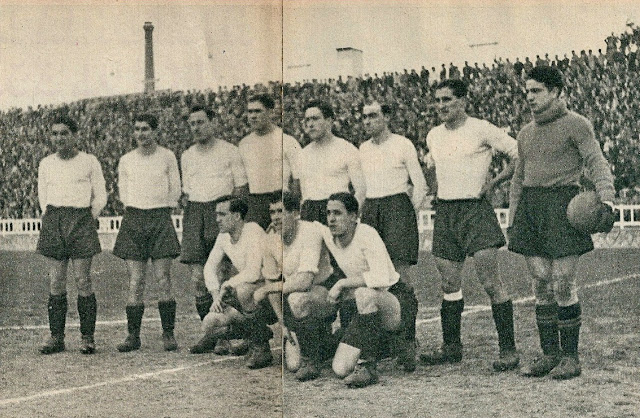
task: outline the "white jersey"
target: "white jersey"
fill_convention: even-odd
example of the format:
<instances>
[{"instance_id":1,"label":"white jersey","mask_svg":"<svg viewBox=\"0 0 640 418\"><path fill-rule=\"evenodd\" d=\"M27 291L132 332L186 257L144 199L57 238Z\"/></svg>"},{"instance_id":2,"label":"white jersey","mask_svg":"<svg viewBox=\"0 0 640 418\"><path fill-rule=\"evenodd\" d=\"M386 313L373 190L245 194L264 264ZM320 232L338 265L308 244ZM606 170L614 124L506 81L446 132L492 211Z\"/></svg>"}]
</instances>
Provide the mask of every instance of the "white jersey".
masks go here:
<instances>
[{"instance_id":1,"label":"white jersey","mask_svg":"<svg viewBox=\"0 0 640 418\"><path fill-rule=\"evenodd\" d=\"M328 251L324 244L321 231L314 223L303 221L298 221L298 230L295 238L290 245L283 245L280 233L271 233L267 235L265 253L262 271L264 277L271 280L276 280L281 273L285 281L300 273L312 273L314 277L313 284L323 283L333 272L330 262Z\"/></svg>"},{"instance_id":2,"label":"white jersey","mask_svg":"<svg viewBox=\"0 0 640 418\"><path fill-rule=\"evenodd\" d=\"M233 265L238 271L237 275L229 279L229 283L254 283L261 280L261 269L266 232L257 224L252 222L247 222L243 227L239 240L235 243L231 243L231 237L229 233L222 233L218 235L217 239L204 267L204 274L205 284L208 290L212 292L216 292L221 288L217 274L220 263L225 255L230 259Z\"/></svg>"},{"instance_id":3,"label":"white jersey","mask_svg":"<svg viewBox=\"0 0 640 418\"><path fill-rule=\"evenodd\" d=\"M331 194L341 192L349 192L349 184L350 182L359 197L364 194L365 184L357 148L342 138L332 136L327 143L312 142L302 149L299 161L300 173L300 183L303 200L327 200Z\"/></svg>"},{"instance_id":4,"label":"white jersey","mask_svg":"<svg viewBox=\"0 0 640 418\"><path fill-rule=\"evenodd\" d=\"M436 178L438 185L438 198L448 200L478 198L481 190L486 182L489 175L489 169L494 151L499 151L505 153L512 159L518 158L517 151L517 142L501 129L484 120L468 117L463 125L453 130L447 129L444 124L435 127L428 134L426 139L430 158L435 165Z\"/></svg>"},{"instance_id":5,"label":"white jersey","mask_svg":"<svg viewBox=\"0 0 640 418\"><path fill-rule=\"evenodd\" d=\"M225 195L231 195L235 187L239 187L247 184L247 178L240 154L237 147L223 140L216 139L212 146L204 148L196 144L187 149L181 156L183 191L189 196L189 200L195 202L206 202L213 201Z\"/></svg>"},{"instance_id":6,"label":"white jersey","mask_svg":"<svg viewBox=\"0 0 640 418\"><path fill-rule=\"evenodd\" d=\"M76 156L67 160L60 158L57 153L47 156L40 162L38 170L38 196L41 209L43 213L47 205L82 208L90 207L93 216L97 217L108 201L102 169L99 162L95 156L80 151Z\"/></svg>"},{"instance_id":7,"label":"white jersey","mask_svg":"<svg viewBox=\"0 0 640 418\"><path fill-rule=\"evenodd\" d=\"M137 148L121 157L118 168L118 185L120 199L125 206L141 209L151 209L165 207L176 207L181 194L180 175L176 158L173 152L166 148L157 145L156 151L149 155L142 154Z\"/></svg>"},{"instance_id":8,"label":"white jersey","mask_svg":"<svg viewBox=\"0 0 640 418\"><path fill-rule=\"evenodd\" d=\"M317 226L321 229L325 244L347 278L356 277L362 277L367 287L387 289L399 281L399 277L387 251L384 243L374 228L368 225L360 223L356 226L356 230L352 240L349 245L343 248L335 241L328 227L316 222Z\"/></svg>"}]
</instances>

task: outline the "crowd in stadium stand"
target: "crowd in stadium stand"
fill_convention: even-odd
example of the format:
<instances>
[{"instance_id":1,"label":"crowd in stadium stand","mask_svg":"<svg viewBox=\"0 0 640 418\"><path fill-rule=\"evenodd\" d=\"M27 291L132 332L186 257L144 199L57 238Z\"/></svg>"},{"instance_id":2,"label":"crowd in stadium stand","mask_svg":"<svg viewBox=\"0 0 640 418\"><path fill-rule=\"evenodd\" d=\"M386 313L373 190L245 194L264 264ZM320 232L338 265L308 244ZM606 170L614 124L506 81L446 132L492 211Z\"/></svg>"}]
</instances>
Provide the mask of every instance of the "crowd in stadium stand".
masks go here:
<instances>
[{"instance_id":1,"label":"crowd in stadium stand","mask_svg":"<svg viewBox=\"0 0 640 418\"><path fill-rule=\"evenodd\" d=\"M470 81L469 114L488 120L514 136L531 118L524 94L524 74L535 65L557 65L564 73L567 86L565 94L569 107L591 120L616 179L615 186L621 200L628 203L640 203L640 129L636 121L640 119L640 52L640 28L629 23L629 30L621 35L612 34L605 40L606 50L571 52L562 57L545 55L513 61L500 58L489 64L466 63L461 69L451 63L437 68L368 75L358 78L316 80L284 85L282 126L285 132L295 136L304 146L307 142L301 126L304 104L313 99L327 99L337 112L333 133L358 145L366 139L362 128L360 107L365 101L375 99L392 105L395 111L391 126L392 131L404 135L413 141L421 158L428 152L424 142L427 132L439 123L434 106L433 95L436 83L445 78L461 78ZM236 144L248 131L244 110L248 96L258 92L280 93L280 83L272 82L267 85L222 87L215 91L162 91L149 95L140 94L83 100L64 105L0 111L0 161L3 178L0 194L0 218L33 218L41 215L37 200L37 168L40 160L51 151L47 130L53 114L66 113L80 122L80 149L96 155L103 166L109 197L103 216L122 214L123 208L117 197L116 175L118 158L133 148L132 114L150 110L160 117L160 144L173 150L178 158L190 144L185 116L190 106L197 103L209 105L216 111L219 137ZM506 207L508 200L506 185L493 196L494 207ZM424 166L428 182L433 182L432 168ZM505 162L498 156L493 162L496 169Z\"/></svg>"}]
</instances>

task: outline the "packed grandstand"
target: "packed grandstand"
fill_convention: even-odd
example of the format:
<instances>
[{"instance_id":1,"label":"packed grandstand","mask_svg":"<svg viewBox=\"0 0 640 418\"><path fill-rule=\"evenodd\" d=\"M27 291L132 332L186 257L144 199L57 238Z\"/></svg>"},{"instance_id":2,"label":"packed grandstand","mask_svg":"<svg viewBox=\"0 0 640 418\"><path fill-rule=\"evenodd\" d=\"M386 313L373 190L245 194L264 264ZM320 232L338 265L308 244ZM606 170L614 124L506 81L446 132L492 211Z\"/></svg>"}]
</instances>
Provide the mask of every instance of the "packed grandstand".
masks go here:
<instances>
[{"instance_id":1,"label":"packed grandstand","mask_svg":"<svg viewBox=\"0 0 640 418\"><path fill-rule=\"evenodd\" d=\"M160 91L151 95L139 94L88 99L62 105L0 111L0 161L3 180L0 193L0 218L11 219L40 217L37 195L37 168L41 159L51 152L47 129L53 114L66 113L80 122L80 149L96 155L103 166L109 198L103 216L122 215L123 207L117 196L117 164L119 157L133 148L132 114L152 109L160 119L159 143L173 150L178 157L191 143L185 116L190 106L197 103L209 106L215 110L219 129L218 136L236 144L248 131L244 110L247 98L260 90L282 96L282 126L284 131L306 144L301 124L304 104L313 99L325 99L331 103L336 113L334 133L358 145L366 139L361 125L360 108L365 101L373 99L394 105L395 113L390 126L391 130L412 139L421 157L428 152L424 140L428 131L439 123L434 107L433 94L436 83L445 78L461 78L470 82L469 113L505 129L513 136L531 119L525 99L523 75L534 65L555 65L563 71L567 87L564 93L570 108L590 119L614 174L616 189L620 203L640 203L640 129L636 121L640 118L640 52L640 28L630 24L631 31L607 37L603 49L567 53L562 57L547 55L514 60L500 58L489 64L466 63L461 69L453 65L395 72L325 80L314 80L290 84L271 82L267 85L222 87L203 91ZM497 192L493 199L494 206L503 207L508 203L507 186ZM423 167L429 182L433 177L429 167ZM502 161L497 157L493 165L498 166Z\"/></svg>"}]
</instances>

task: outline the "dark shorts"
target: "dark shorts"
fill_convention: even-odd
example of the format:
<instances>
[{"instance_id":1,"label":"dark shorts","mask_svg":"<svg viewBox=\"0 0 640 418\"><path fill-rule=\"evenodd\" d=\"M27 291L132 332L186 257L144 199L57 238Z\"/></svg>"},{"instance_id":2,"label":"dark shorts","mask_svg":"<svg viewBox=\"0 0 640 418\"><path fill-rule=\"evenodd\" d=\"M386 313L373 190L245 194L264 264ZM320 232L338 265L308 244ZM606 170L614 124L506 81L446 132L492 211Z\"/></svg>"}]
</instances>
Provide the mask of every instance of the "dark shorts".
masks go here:
<instances>
[{"instance_id":1,"label":"dark shorts","mask_svg":"<svg viewBox=\"0 0 640 418\"><path fill-rule=\"evenodd\" d=\"M531 187L524 187L514 218L513 225L509 232L509 250L527 256L531 256L555 259L573 255L581 255L594 249L591 236L573 228L567 219L566 210L570 201L579 191L578 186L554 187L553 188Z\"/></svg>"},{"instance_id":2,"label":"dark shorts","mask_svg":"<svg viewBox=\"0 0 640 418\"><path fill-rule=\"evenodd\" d=\"M462 200L438 200L434 206L435 212L432 250L432 254L437 257L457 262L463 262L467 256L472 256L478 251L490 248L500 248L506 244L505 238L496 216L495 212L490 203L487 199L466 199Z\"/></svg>"},{"instance_id":3,"label":"dark shorts","mask_svg":"<svg viewBox=\"0 0 640 418\"><path fill-rule=\"evenodd\" d=\"M219 232L218 225L216 221L216 209L217 201L205 202L193 202L189 201L185 208L183 218L183 224L181 262L187 264L205 264L208 257L214 245Z\"/></svg>"},{"instance_id":4,"label":"dark shorts","mask_svg":"<svg viewBox=\"0 0 640 418\"><path fill-rule=\"evenodd\" d=\"M249 194L247 198L248 210L245 220L247 222L254 222L260 225L264 229L266 230L271 222L269 211L269 206L271 202L277 195L281 194L281 190L272 192L259 194Z\"/></svg>"},{"instance_id":5,"label":"dark shorts","mask_svg":"<svg viewBox=\"0 0 640 418\"><path fill-rule=\"evenodd\" d=\"M316 221L321 223L327 226L327 215L326 211L327 205L328 200L305 200L301 207L301 211L300 216L301 220L312 222Z\"/></svg>"},{"instance_id":6,"label":"dark shorts","mask_svg":"<svg viewBox=\"0 0 640 418\"><path fill-rule=\"evenodd\" d=\"M402 193L386 197L371 199L367 198L363 204L361 222L375 228L385 244L390 257L394 263L399 262L411 265L415 265L418 259L419 243L419 236L415 211L408 194Z\"/></svg>"},{"instance_id":7,"label":"dark shorts","mask_svg":"<svg viewBox=\"0 0 640 418\"><path fill-rule=\"evenodd\" d=\"M37 245L37 252L45 256L59 260L89 258L101 252L101 248L96 228L96 221L92 216L90 208L56 207L48 205L42 218L41 229Z\"/></svg>"},{"instance_id":8,"label":"dark shorts","mask_svg":"<svg viewBox=\"0 0 640 418\"><path fill-rule=\"evenodd\" d=\"M180 253L180 245L172 221L170 208L140 209L128 207L123 217L120 229L117 236L113 251L114 255L125 260L146 261L150 258L153 260L167 258L176 258Z\"/></svg>"}]
</instances>

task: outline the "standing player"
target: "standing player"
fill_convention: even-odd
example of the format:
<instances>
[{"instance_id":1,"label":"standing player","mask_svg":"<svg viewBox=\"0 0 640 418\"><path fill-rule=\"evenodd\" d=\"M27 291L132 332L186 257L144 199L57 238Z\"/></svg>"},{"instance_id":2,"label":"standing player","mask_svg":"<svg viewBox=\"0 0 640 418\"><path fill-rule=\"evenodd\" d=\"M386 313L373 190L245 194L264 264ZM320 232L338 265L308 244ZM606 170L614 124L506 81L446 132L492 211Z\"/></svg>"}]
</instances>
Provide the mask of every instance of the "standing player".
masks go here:
<instances>
[{"instance_id":1,"label":"standing player","mask_svg":"<svg viewBox=\"0 0 640 418\"><path fill-rule=\"evenodd\" d=\"M249 188L247 222L256 222L265 230L270 223L269 208L269 202L283 190L287 190L290 182L292 192L299 195L299 183L297 169L297 160L300 146L294 138L283 133L282 129L272 123L273 111L275 107L274 99L266 93L250 97L247 107L248 122L253 131L239 142L239 149L247 175Z\"/></svg>"},{"instance_id":2,"label":"standing player","mask_svg":"<svg viewBox=\"0 0 640 418\"><path fill-rule=\"evenodd\" d=\"M145 273L148 260L151 259L153 274L159 283L160 294L158 304L163 333L163 345L166 352L178 349L174 334L176 303L171 290L170 270L172 259L180 255L180 247L171 217L171 209L176 206L181 193L180 186L180 176L176 158L172 151L157 144L157 118L149 113L134 117L134 134L138 147L121 157L118 168L118 178L119 196L126 209L114 246L113 254L125 260L127 265L130 280L126 311L128 326L128 335L123 343L116 346L121 353L140 349L140 331L144 308Z\"/></svg>"},{"instance_id":3,"label":"standing player","mask_svg":"<svg viewBox=\"0 0 640 418\"><path fill-rule=\"evenodd\" d=\"M530 73L526 81L527 99L532 111L534 120L523 128L518 135L519 159L511 186L511 209L514 214L510 238L509 249L525 256L529 271L533 277L536 300L535 314L543 355L522 370L526 376L542 376L549 374L555 379L569 379L581 374L578 352L579 333L581 324L581 306L577 296L576 268L580 255L593 250L593 244L590 235L578 231L569 224L566 213L568 203L579 191L578 184L585 165L601 200L611 215L615 192L611 172L595 137L591 123L582 116L567 110L565 102L559 98L564 85L560 71L550 67L536 67Z\"/></svg>"},{"instance_id":4,"label":"standing player","mask_svg":"<svg viewBox=\"0 0 640 418\"><path fill-rule=\"evenodd\" d=\"M336 350L332 341L331 326L336 316L335 306L327 301L328 291L335 282L328 252L323 243L323 238L317 224L300 220L300 203L299 198L289 193L284 193L282 200L273 201L270 206L273 230L267 237L262 274L269 283L254 292L254 300L260 301L268 297L277 315L285 326L296 333L302 356L301 364L295 372L296 378L301 381L313 380L319 376L321 363Z\"/></svg>"},{"instance_id":5,"label":"standing player","mask_svg":"<svg viewBox=\"0 0 640 418\"><path fill-rule=\"evenodd\" d=\"M462 358L462 346L460 336L461 316L464 306L461 288L461 271L467 255L473 257L477 276L491 300L493 317L498 334L500 356L493 364L494 371L504 371L516 368L520 364L515 344L513 320L513 306L505 285L500 279L497 258L497 249L506 244L505 239L494 211L487 197L491 190L512 175L517 155L517 142L501 130L488 122L468 116L465 111L467 90L466 84L460 80L446 80L437 86L435 96L440 117L445 122L431 130L426 138L432 161L435 165L438 187L432 251L442 278L443 298L441 312L443 343L442 349L428 354L421 354L421 360L428 365L459 362ZM491 180L487 181L493 151L504 152L510 159L509 166Z\"/></svg>"},{"instance_id":6,"label":"standing player","mask_svg":"<svg viewBox=\"0 0 640 418\"><path fill-rule=\"evenodd\" d=\"M364 130L370 138L360 146L360 157L366 182L366 198L362 212L361 221L375 228L383 241L396 270L400 275L402 281L408 280L407 273L409 268L417 263L419 247L419 236L416 216L426 196L426 182L420 166L415 148L409 139L390 132L388 127L392 110L389 106L374 102L363 107L362 112ZM411 311L412 320L407 321L412 325L398 338L396 349L399 353L399 359L407 371L412 371L415 367L415 320L418 304L414 295L414 304ZM408 198L409 180L413 186L412 198Z\"/></svg>"},{"instance_id":7,"label":"standing player","mask_svg":"<svg viewBox=\"0 0 640 418\"><path fill-rule=\"evenodd\" d=\"M341 192L348 192L350 183L360 206L363 202L365 194L365 182L363 176L357 148L345 140L333 135L331 130L334 117L334 112L329 104L321 101L312 101L305 106L304 125L306 133L312 141L300 151L299 166L300 184L302 196L301 218L306 221L317 221L326 225L326 206L328 198L331 194Z\"/></svg>"},{"instance_id":8,"label":"standing player","mask_svg":"<svg viewBox=\"0 0 640 418\"><path fill-rule=\"evenodd\" d=\"M217 339L226 337L231 325L246 326L249 330L249 354L247 358L247 367L254 369L266 367L272 363L273 359L269 344L272 334L267 325L274 322L273 313L268 303L256 304L253 297L254 291L264 284L261 275L264 242L266 234L260 226L253 222L246 222L247 204L242 200L229 198L219 201L216 207L217 220L220 233L204 267L205 284L213 296L214 300L210 311L204 319L202 326L205 336L190 350L194 355L206 352L205 348ZM222 260L226 256L230 259L236 273L231 278L222 277L218 274Z\"/></svg>"},{"instance_id":9,"label":"standing player","mask_svg":"<svg viewBox=\"0 0 640 418\"><path fill-rule=\"evenodd\" d=\"M214 136L216 127L213 118L214 112L201 106L194 106L190 111L188 121L191 134L195 144L185 151L181 158L184 211L181 262L190 265L192 281L195 287L196 308L201 320L207 315L214 299L205 287L203 270L205 262L214 245L218 232L215 212L217 201L230 195L239 196L246 194L247 179L240 155L236 146Z\"/></svg>"},{"instance_id":10,"label":"standing player","mask_svg":"<svg viewBox=\"0 0 640 418\"><path fill-rule=\"evenodd\" d=\"M348 193L338 193L330 196L327 206L328 227L321 226L324 241L342 271L346 277L337 281L328 292L329 301L336 303L353 298L357 307L357 313L348 326L336 351L332 366L335 373L344 379L346 385L350 387L363 387L378 382L377 361L380 354L380 347L394 333L409 326L406 322L409 316L404 313L413 303L413 292L407 291L407 286L398 286L399 275L394 268L383 242L373 227L358 222L358 203L354 196Z\"/></svg>"},{"instance_id":11,"label":"standing player","mask_svg":"<svg viewBox=\"0 0 640 418\"><path fill-rule=\"evenodd\" d=\"M54 119L51 128L51 140L57 152L44 158L40 163L38 171L38 193L40 206L43 212L42 226L36 250L47 258L49 266L50 291L48 305L48 314L51 336L40 350L44 355L60 352L65 349L64 338L67 307L67 271L71 269L70 275L75 278L78 292L77 304L82 342L80 351L84 354L93 354L95 350L94 336L97 307L96 297L92 289L90 274L92 257L102 251L96 230L96 220L107 201L105 182L100 164L95 156L77 150L77 135L78 127L75 121L65 116Z\"/></svg>"}]
</instances>

